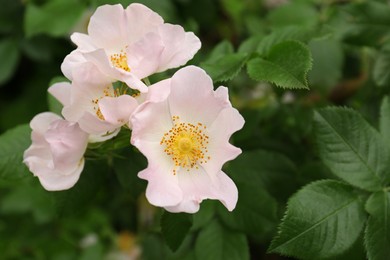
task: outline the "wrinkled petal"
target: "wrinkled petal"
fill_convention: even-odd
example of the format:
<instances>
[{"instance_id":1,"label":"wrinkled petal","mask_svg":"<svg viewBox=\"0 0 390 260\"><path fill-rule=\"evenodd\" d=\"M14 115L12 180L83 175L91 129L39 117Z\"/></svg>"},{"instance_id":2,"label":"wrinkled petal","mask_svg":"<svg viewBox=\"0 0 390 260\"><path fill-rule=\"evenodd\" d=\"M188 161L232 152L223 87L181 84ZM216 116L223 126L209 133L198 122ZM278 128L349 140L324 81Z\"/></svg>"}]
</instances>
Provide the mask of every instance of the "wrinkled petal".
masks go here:
<instances>
[{"instance_id":1,"label":"wrinkled petal","mask_svg":"<svg viewBox=\"0 0 390 260\"><path fill-rule=\"evenodd\" d=\"M216 118L219 113L226 105L226 101L216 98L214 95L212 79L206 74L204 70L194 66L188 66L176 72L172 77L171 92L168 100L171 114L178 116L182 119L183 122L201 122L206 125L209 125Z\"/></svg>"},{"instance_id":2,"label":"wrinkled petal","mask_svg":"<svg viewBox=\"0 0 390 260\"><path fill-rule=\"evenodd\" d=\"M72 42L76 44L79 50L83 52L89 52L95 50L97 47L89 35L75 32L75 33L72 34L70 38L71 38Z\"/></svg>"},{"instance_id":3,"label":"wrinkled petal","mask_svg":"<svg viewBox=\"0 0 390 260\"><path fill-rule=\"evenodd\" d=\"M170 68L178 67L185 64L194 57L194 56L201 47L201 43L198 37L197 37L191 32L185 32L182 26L169 24L165 24L158 27L158 32L165 47L164 51L161 56L161 60L157 72L165 71Z\"/></svg>"},{"instance_id":4,"label":"wrinkled petal","mask_svg":"<svg viewBox=\"0 0 390 260\"><path fill-rule=\"evenodd\" d=\"M153 11L147 7L141 4L133 3L128 6L125 11L127 20L127 29L128 41L130 44L136 42L149 32L156 31L156 28L164 22L160 15Z\"/></svg>"},{"instance_id":5,"label":"wrinkled petal","mask_svg":"<svg viewBox=\"0 0 390 260\"><path fill-rule=\"evenodd\" d=\"M105 5L98 7L94 14L91 17L88 27L88 33L95 45L99 47L107 50L118 51L126 46L127 30L126 24L127 25L125 12L121 4L117 4L115 5Z\"/></svg>"},{"instance_id":6,"label":"wrinkled petal","mask_svg":"<svg viewBox=\"0 0 390 260\"><path fill-rule=\"evenodd\" d=\"M150 164L147 169L141 171L138 175L139 178L144 179L148 181L148 185L146 189L146 197L151 204L159 207L163 207L177 205L182 199L182 192L179 187L177 177L172 173L171 168L167 168L161 165L156 165Z\"/></svg>"},{"instance_id":7,"label":"wrinkled petal","mask_svg":"<svg viewBox=\"0 0 390 260\"><path fill-rule=\"evenodd\" d=\"M82 63L86 62L86 59L84 57L82 52L77 49L76 49L66 56L64 60L61 65L61 70L65 77L72 81L73 77L73 71L77 71L77 69Z\"/></svg>"},{"instance_id":8,"label":"wrinkled petal","mask_svg":"<svg viewBox=\"0 0 390 260\"><path fill-rule=\"evenodd\" d=\"M177 205L164 208L171 212L179 212L194 213L198 211L200 203L205 199L213 199L220 200L226 208L230 211L234 210L238 197L238 191L236 186L232 180L223 172L221 171L216 174L214 179L211 179L207 173L201 169L195 170L193 169L189 171L183 170L178 173L179 185L183 193L183 200Z\"/></svg>"},{"instance_id":9,"label":"wrinkled petal","mask_svg":"<svg viewBox=\"0 0 390 260\"><path fill-rule=\"evenodd\" d=\"M237 110L231 107L228 107L221 111L217 117L208 130L208 134L214 137L209 140L208 150L211 157L210 162L203 165L207 172L214 173L220 170L224 164L228 161L235 159L241 153L241 149L234 146L229 143L229 140L232 134L242 128L244 124L244 120Z\"/></svg>"},{"instance_id":10,"label":"wrinkled petal","mask_svg":"<svg viewBox=\"0 0 390 260\"><path fill-rule=\"evenodd\" d=\"M37 115L31 120L30 125L31 129L35 132L39 133L39 134L43 135L49 127L49 125L53 122L57 120L62 119L61 117L51 112L44 112Z\"/></svg>"},{"instance_id":11,"label":"wrinkled petal","mask_svg":"<svg viewBox=\"0 0 390 260\"><path fill-rule=\"evenodd\" d=\"M115 131L118 127L117 125L114 125L110 123L100 119L88 112L86 112L78 121L81 129L86 132L90 134L99 135L105 135Z\"/></svg>"},{"instance_id":12,"label":"wrinkled petal","mask_svg":"<svg viewBox=\"0 0 390 260\"><path fill-rule=\"evenodd\" d=\"M164 49L164 46L160 38L157 34L149 33L139 41L129 46L128 51L128 65L134 75L141 79L151 75L156 72L160 63L161 55Z\"/></svg>"},{"instance_id":13,"label":"wrinkled petal","mask_svg":"<svg viewBox=\"0 0 390 260\"><path fill-rule=\"evenodd\" d=\"M146 102L138 107L136 112L131 117L131 123L133 127L132 132L131 143L137 147L142 153L144 142L152 142L158 144L161 142L162 134L168 131L172 128L172 120L169 112L169 108L167 102L163 102L157 103Z\"/></svg>"},{"instance_id":14,"label":"wrinkled petal","mask_svg":"<svg viewBox=\"0 0 390 260\"><path fill-rule=\"evenodd\" d=\"M84 166L84 161L83 156L87 147L88 134L82 131L77 124L64 120L60 117L50 112L45 112L34 117L30 124L32 128L32 143L28 149L24 152L23 161L29 169L39 180L45 189L50 190L62 190L71 188L77 181Z\"/></svg>"},{"instance_id":15,"label":"wrinkled petal","mask_svg":"<svg viewBox=\"0 0 390 260\"><path fill-rule=\"evenodd\" d=\"M56 83L49 87L48 92L54 97L63 105L65 106L70 105L71 93L71 84L68 82L59 82L61 83Z\"/></svg>"},{"instance_id":16,"label":"wrinkled petal","mask_svg":"<svg viewBox=\"0 0 390 260\"><path fill-rule=\"evenodd\" d=\"M71 165L77 165L82 157L87 147L88 141L88 134L80 129L76 123L70 123L64 120L57 120L50 125L44 136L50 147L51 152L53 159L54 166L57 170L61 171L65 171ZM68 151L72 151L71 153Z\"/></svg>"},{"instance_id":17,"label":"wrinkled petal","mask_svg":"<svg viewBox=\"0 0 390 260\"><path fill-rule=\"evenodd\" d=\"M84 159L81 159L77 167L74 171L70 172L66 175L58 174L49 174L49 173L36 176L38 177L41 184L46 190L51 191L55 191L66 190L74 186L77 182L84 167Z\"/></svg>"},{"instance_id":18,"label":"wrinkled petal","mask_svg":"<svg viewBox=\"0 0 390 260\"><path fill-rule=\"evenodd\" d=\"M119 125L127 124L131 115L134 111L138 105L137 101L131 96L127 95L122 95L118 97L105 97L99 101L99 107L103 116L105 119L105 121L111 123L111 124L121 126Z\"/></svg>"},{"instance_id":19,"label":"wrinkled petal","mask_svg":"<svg viewBox=\"0 0 390 260\"><path fill-rule=\"evenodd\" d=\"M139 90L141 92L147 92L148 88L141 80L141 79L137 77L132 73L112 66L104 50L100 49L95 51L84 54L85 59L91 62L96 65L99 70L110 78L117 79L126 83L130 88Z\"/></svg>"},{"instance_id":20,"label":"wrinkled petal","mask_svg":"<svg viewBox=\"0 0 390 260\"><path fill-rule=\"evenodd\" d=\"M89 143L93 143L102 142L110 139L114 137L120 132L121 128L118 128L113 131L109 132L106 132L102 134L90 134L89 137L88 141Z\"/></svg>"}]
</instances>

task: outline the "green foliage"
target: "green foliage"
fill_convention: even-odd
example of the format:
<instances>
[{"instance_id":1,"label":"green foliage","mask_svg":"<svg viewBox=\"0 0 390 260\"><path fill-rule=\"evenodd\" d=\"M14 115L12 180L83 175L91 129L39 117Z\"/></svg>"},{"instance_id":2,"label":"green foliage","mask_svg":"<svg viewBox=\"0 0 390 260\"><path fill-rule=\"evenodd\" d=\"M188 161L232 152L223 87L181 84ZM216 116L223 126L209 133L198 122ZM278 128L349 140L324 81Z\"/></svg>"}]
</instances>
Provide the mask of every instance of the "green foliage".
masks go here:
<instances>
[{"instance_id":1,"label":"green foliage","mask_svg":"<svg viewBox=\"0 0 390 260\"><path fill-rule=\"evenodd\" d=\"M352 4L345 7L345 11L350 15L346 20L351 22L347 24L344 34L345 40L351 44L377 46L383 41L383 39L389 36L389 31L388 27L390 24L390 8L387 4L376 1L364 1L364 2Z\"/></svg>"},{"instance_id":2,"label":"green foliage","mask_svg":"<svg viewBox=\"0 0 390 260\"><path fill-rule=\"evenodd\" d=\"M72 28L80 18L83 12L84 6L79 1L75 0L52 0L54 1L49 1L43 6L39 7L32 4L29 4L26 11L24 27L27 38L41 33L45 33L52 36L63 36L68 34Z\"/></svg>"},{"instance_id":3,"label":"green foliage","mask_svg":"<svg viewBox=\"0 0 390 260\"><path fill-rule=\"evenodd\" d=\"M387 96L383 98L380 109L380 114L379 127L380 133L387 143L388 145L386 146L390 146L390 101L388 96Z\"/></svg>"},{"instance_id":4,"label":"green foliage","mask_svg":"<svg viewBox=\"0 0 390 260\"><path fill-rule=\"evenodd\" d=\"M10 79L17 67L20 57L18 42L14 39L10 38L6 39L4 39L0 41L0 61L1 59L0 66L0 86Z\"/></svg>"},{"instance_id":5,"label":"green foliage","mask_svg":"<svg viewBox=\"0 0 390 260\"><path fill-rule=\"evenodd\" d=\"M217 221L213 221L213 222L207 225L199 234L196 241L195 247L195 251L196 259L211 260L223 260L227 259L232 260L242 260L249 259L249 252L248 247L247 240L244 234L232 231L225 228Z\"/></svg>"},{"instance_id":6,"label":"green foliage","mask_svg":"<svg viewBox=\"0 0 390 260\"><path fill-rule=\"evenodd\" d=\"M27 167L22 163L24 150L25 151L31 143L30 134L31 131L29 125L25 124L27 125L22 125L8 131L0 136L0 177L3 179L17 179L27 177L29 174Z\"/></svg>"},{"instance_id":7,"label":"green foliage","mask_svg":"<svg viewBox=\"0 0 390 260\"><path fill-rule=\"evenodd\" d=\"M161 219L161 230L164 237L167 243L171 250L176 251L179 247L190 229L192 225L192 216L188 214L184 213L170 213L165 211Z\"/></svg>"},{"instance_id":8,"label":"green foliage","mask_svg":"<svg viewBox=\"0 0 390 260\"><path fill-rule=\"evenodd\" d=\"M336 86L342 76L342 71L344 59L344 55L341 42L333 39L317 39L310 41L309 45L308 45L312 55L313 63L313 68L309 71L308 76L309 82L313 89L318 89L324 93L328 93L330 89Z\"/></svg>"},{"instance_id":9,"label":"green foliage","mask_svg":"<svg viewBox=\"0 0 390 260\"><path fill-rule=\"evenodd\" d=\"M267 17L267 21L271 23L273 27L277 28L282 27L293 25L308 27L316 25L319 19L318 13L315 8L311 4L307 3L295 2L290 3L282 6L270 12Z\"/></svg>"},{"instance_id":10,"label":"green foliage","mask_svg":"<svg viewBox=\"0 0 390 260\"><path fill-rule=\"evenodd\" d=\"M380 192L373 193L367 201L365 206L366 210L370 215L367 224L365 232L365 244L367 252L368 259L372 260L389 259L390 257L390 250L389 246L390 242L390 193L387 191L378 191Z\"/></svg>"},{"instance_id":11,"label":"green foliage","mask_svg":"<svg viewBox=\"0 0 390 260\"><path fill-rule=\"evenodd\" d=\"M373 76L375 81L378 86L385 87L389 85L390 83L390 48L387 46L384 48L379 52L377 60L375 62L373 70Z\"/></svg>"},{"instance_id":12,"label":"green foliage","mask_svg":"<svg viewBox=\"0 0 390 260\"><path fill-rule=\"evenodd\" d=\"M310 52L306 46L297 41L286 41L281 43L274 45L270 50L265 58L256 58L248 62L248 72L251 78L258 80L268 81L282 88L301 89L308 89L307 72L311 69L312 61Z\"/></svg>"},{"instance_id":13,"label":"green foliage","mask_svg":"<svg viewBox=\"0 0 390 260\"><path fill-rule=\"evenodd\" d=\"M304 259L327 258L337 255L345 251L354 244L363 228L366 217L363 208L363 203L353 191L351 186L336 181L328 180L313 183L306 186L299 191L289 200L285 217L283 218L278 235L274 239L269 249L270 252L277 252L284 255L293 256Z\"/></svg>"},{"instance_id":14,"label":"green foliage","mask_svg":"<svg viewBox=\"0 0 390 260\"><path fill-rule=\"evenodd\" d=\"M378 132L374 129L356 112L350 109L338 108L328 108L317 111L314 118L315 124L315 129L320 156L325 164L329 167L334 174L353 185L369 191L376 191L381 189L383 185L387 184L389 180L389 156L388 147L384 142Z\"/></svg>"},{"instance_id":15,"label":"green foliage","mask_svg":"<svg viewBox=\"0 0 390 260\"><path fill-rule=\"evenodd\" d=\"M298 0L279 5L278 1L204 0L36 0L20 1L0 0L0 168L0 259L112 259L134 257L148 260L243 259L268 259L267 251L302 259L390 259L389 196L390 103L389 98L390 76L390 8L386 0L366 1L317 1ZM218 200L204 200L194 215L168 213L148 204L144 194L147 182L136 175L147 166L147 160L140 152L130 147L130 132L127 128L108 142L89 144L85 167L76 185L67 191L47 192L22 162L24 152L31 143L28 123L35 114L48 110L60 114L63 106L47 93L47 87L56 82L68 80L61 76L60 65L66 55L76 47L68 38L72 32L86 30L90 13L100 5L121 3L124 7L135 2L145 4L163 17L166 22L183 26L186 31L193 31L201 40L202 48L189 63L204 68L217 84L221 82L229 88L230 99L246 120L244 128L233 135L231 142L244 151L239 157L225 164L223 169L233 180L239 191L236 208L230 213ZM175 73L176 69L150 76L153 83Z\"/></svg>"}]
</instances>

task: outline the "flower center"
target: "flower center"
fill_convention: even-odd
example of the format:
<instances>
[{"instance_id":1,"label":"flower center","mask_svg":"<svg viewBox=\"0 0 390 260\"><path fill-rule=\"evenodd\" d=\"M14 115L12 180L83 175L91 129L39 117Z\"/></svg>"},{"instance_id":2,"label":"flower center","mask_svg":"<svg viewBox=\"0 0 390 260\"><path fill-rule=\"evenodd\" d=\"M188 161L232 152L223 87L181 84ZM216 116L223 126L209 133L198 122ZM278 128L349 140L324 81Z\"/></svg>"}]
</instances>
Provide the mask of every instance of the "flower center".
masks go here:
<instances>
[{"instance_id":1,"label":"flower center","mask_svg":"<svg viewBox=\"0 0 390 260\"><path fill-rule=\"evenodd\" d=\"M112 54L110 57L111 62L113 66L124 70L128 72L130 72L130 68L128 66L128 62L127 64L128 59L127 58L127 54L122 50L118 53Z\"/></svg>"},{"instance_id":2,"label":"flower center","mask_svg":"<svg viewBox=\"0 0 390 260\"><path fill-rule=\"evenodd\" d=\"M165 147L164 152L171 157L175 167L172 173L177 174L177 167L185 168L188 172L192 167L198 169L198 164L203 164L210 160L210 156L205 156L208 152L207 148L208 140L209 138L205 132L206 128L202 123L197 123L196 125L189 123L179 123L179 116L173 116L172 118L174 125L169 131L164 134L159 144Z\"/></svg>"}]
</instances>

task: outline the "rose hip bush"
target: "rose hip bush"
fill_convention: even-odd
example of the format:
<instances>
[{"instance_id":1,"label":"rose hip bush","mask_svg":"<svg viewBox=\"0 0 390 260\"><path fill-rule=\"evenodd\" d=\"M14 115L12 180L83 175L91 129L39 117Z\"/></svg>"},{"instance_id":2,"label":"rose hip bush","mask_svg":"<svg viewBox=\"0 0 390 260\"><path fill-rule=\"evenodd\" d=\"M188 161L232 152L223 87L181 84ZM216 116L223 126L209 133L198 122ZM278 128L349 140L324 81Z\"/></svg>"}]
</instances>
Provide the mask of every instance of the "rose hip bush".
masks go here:
<instances>
[{"instance_id":1,"label":"rose hip bush","mask_svg":"<svg viewBox=\"0 0 390 260\"><path fill-rule=\"evenodd\" d=\"M0 124L0 250L3 259L340 259L390 259L390 102L388 96L390 81L390 4L386 1L319 1L315 0L283 1L270 0L258 1L223 0L219 1L148 0L142 1L73 0L13 1L3 0L0 19L0 105L2 114Z\"/></svg>"}]
</instances>

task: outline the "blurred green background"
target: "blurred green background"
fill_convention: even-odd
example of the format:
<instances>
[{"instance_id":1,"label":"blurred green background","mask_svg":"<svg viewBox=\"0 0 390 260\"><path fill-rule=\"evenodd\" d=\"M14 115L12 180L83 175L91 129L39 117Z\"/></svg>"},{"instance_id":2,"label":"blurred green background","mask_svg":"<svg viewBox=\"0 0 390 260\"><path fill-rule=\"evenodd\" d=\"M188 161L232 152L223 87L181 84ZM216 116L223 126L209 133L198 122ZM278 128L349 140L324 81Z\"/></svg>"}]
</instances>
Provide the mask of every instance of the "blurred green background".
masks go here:
<instances>
[{"instance_id":1,"label":"blurred green background","mask_svg":"<svg viewBox=\"0 0 390 260\"><path fill-rule=\"evenodd\" d=\"M313 109L329 104L345 105L355 108L376 127L380 100L389 92L390 70L390 54L388 40L390 20L390 8L386 1L298 0L137 0L160 14L166 22L182 25L187 31L193 31L201 40L203 47L190 63L199 65L211 73L218 65L218 58L233 52L254 53L282 39L300 40L308 45L313 59L313 66L308 75L310 90L284 90L267 83L251 80L244 69L239 68L234 78L221 84L228 86L232 102L246 118L246 124L243 130L233 136L235 144L244 150L244 154L226 168L227 172L246 172L243 176L234 178L239 187L256 190L259 186L246 186L244 178L252 171L262 172L263 176L259 183L267 191L241 195L259 199L257 206L240 206L237 210L243 212L252 207L252 226L238 223L235 217L223 211L218 202L209 201L202 203L201 211L193 216L193 227L177 252L173 253L166 244L160 232L160 218L163 211L149 205L143 195L146 183L137 179L136 173L147 165L145 159L130 147L123 150L132 160L115 160L115 171L99 160L89 162L79 183L71 191L50 193L44 190L26 169L13 178L0 179L0 259L139 259L196 259L203 244L196 239L207 235L204 231L208 224L217 230L220 225L229 226L228 236L240 232L236 242L244 253L231 259L247 258L250 253L252 259L283 259L279 256L266 254L267 247L282 216L287 198L303 185L314 180L329 177L330 173L318 159L311 130ZM68 39L72 32L86 32L89 17L99 5L121 3L124 7L135 1L91 0L0 0L0 134L19 125L28 123L36 113L55 109L55 103L46 93L52 79L62 76L60 66L65 56L76 47ZM361 240L346 255L353 254L354 259L365 259ZM174 69L151 78L152 82L171 75ZM28 129L22 126L21 131Z\"/></svg>"}]
</instances>

